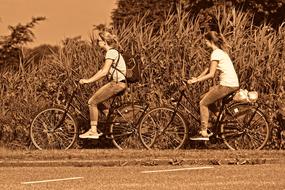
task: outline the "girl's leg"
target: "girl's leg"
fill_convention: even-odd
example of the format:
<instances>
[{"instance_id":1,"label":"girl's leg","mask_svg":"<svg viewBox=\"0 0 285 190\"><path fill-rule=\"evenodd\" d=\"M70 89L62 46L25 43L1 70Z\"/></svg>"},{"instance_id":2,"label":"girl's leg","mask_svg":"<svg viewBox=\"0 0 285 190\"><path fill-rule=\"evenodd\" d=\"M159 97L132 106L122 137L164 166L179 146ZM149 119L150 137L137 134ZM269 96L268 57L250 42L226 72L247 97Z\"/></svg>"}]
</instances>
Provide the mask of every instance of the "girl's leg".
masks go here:
<instances>
[{"instance_id":1,"label":"girl's leg","mask_svg":"<svg viewBox=\"0 0 285 190\"><path fill-rule=\"evenodd\" d=\"M218 91L219 87L220 86L214 86L204 95L199 104L200 108L201 126L200 130L203 131L207 131L208 126L209 114L209 110L208 106L214 103L217 99L217 95L216 95Z\"/></svg>"},{"instance_id":2,"label":"girl's leg","mask_svg":"<svg viewBox=\"0 0 285 190\"><path fill-rule=\"evenodd\" d=\"M89 100L88 102L90 114L91 129L87 132L84 134L80 135L80 138L99 138L100 134L99 135L97 131L98 119L98 114L99 116L98 109L98 104L108 99L126 88L126 84L125 83L117 82L119 83L111 82L103 86L98 90L95 93Z\"/></svg>"},{"instance_id":3,"label":"girl's leg","mask_svg":"<svg viewBox=\"0 0 285 190\"><path fill-rule=\"evenodd\" d=\"M201 123L200 134L203 136L208 136L207 132L209 116L209 105L213 104L214 103L218 100L224 97L230 93L236 90L236 88L226 87L219 85L212 87L203 97L200 102L200 109ZM209 140L207 139L201 139L204 140ZM195 140L197 139L193 139L191 140Z\"/></svg>"},{"instance_id":4,"label":"girl's leg","mask_svg":"<svg viewBox=\"0 0 285 190\"><path fill-rule=\"evenodd\" d=\"M90 113L90 119L91 123L96 124L98 123L98 114L99 116L98 108L98 104L102 103L126 88L126 84L121 82L110 82L108 83L100 88L100 89L96 91L94 95L90 98L88 102Z\"/></svg>"},{"instance_id":5,"label":"girl's leg","mask_svg":"<svg viewBox=\"0 0 285 190\"><path fill-rule=\"evenodd\" d=\"M200 102L200 112L202 128L203 130L207 130L209 117L209 106L213 106L216 101L237 90L237 88L221 86L222 85L217 85L210 89L205 95Z\"/></svg>"}]
</instances>

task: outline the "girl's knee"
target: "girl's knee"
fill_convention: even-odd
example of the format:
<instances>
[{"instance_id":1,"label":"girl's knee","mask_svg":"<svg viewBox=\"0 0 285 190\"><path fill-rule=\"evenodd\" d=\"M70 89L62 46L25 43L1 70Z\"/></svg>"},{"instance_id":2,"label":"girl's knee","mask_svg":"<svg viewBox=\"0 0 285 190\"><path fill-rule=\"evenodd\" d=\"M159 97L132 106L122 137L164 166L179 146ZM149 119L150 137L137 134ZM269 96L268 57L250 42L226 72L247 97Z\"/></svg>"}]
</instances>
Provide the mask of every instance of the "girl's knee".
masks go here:
<instances>
[{"instance_id":1,"label":"girl's knee","mask_svg":"<svg viewBox=\"0 0 285 190\"><path fill-rule=\"evenodd\" d=\"M97 106L98 103L97 102L95 99L90 99L88 102L88 106Z\"/></svg>"},{"instance_id":2,"label":"girl's knee","mask_svg":"<svg viewBox=\"0 0 285 190\"><path fill-rule=\"evenodd\" d=\"M209 106L202 100L204 99L200 100L199 104L201 108L201 106L207 106L205 107Z\"/></svg>"}]
</instances>

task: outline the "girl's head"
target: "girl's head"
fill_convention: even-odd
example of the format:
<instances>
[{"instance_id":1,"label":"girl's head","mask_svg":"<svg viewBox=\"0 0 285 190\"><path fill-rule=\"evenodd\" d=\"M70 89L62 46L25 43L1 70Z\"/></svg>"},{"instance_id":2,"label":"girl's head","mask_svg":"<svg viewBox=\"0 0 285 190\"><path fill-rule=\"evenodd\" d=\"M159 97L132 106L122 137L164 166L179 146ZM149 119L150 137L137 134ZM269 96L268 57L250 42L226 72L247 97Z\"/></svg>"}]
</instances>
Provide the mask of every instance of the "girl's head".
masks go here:
<instances>
[{"instance_id":1,"label":"girl's head","mask_svg":"<svg viewBox=\"0 0 285 190\"><path fill-rule=\"evenodd\" d=\"M205 38L208 42L207 41L207 45L211 46L212 43L214 45L221 49L226 50L227 48L227 43L225 39L222 34L220 34L214 31L211 31L205 34Z\"/></svg>"},{"instance_id":2,"label":"girl's head","mask_svg":"<svg viewBox=\"0 0 285 190\"><path fill-rule=\"evenodd\" d=\"M106 31L101 31L103 32L99 32L98 35L98 43L100 47L102 47L106 45L110 46L111 47L116 47L118 43L117 38L117 36L112 34L111 33Z\"/></svg>"}]
</instances>

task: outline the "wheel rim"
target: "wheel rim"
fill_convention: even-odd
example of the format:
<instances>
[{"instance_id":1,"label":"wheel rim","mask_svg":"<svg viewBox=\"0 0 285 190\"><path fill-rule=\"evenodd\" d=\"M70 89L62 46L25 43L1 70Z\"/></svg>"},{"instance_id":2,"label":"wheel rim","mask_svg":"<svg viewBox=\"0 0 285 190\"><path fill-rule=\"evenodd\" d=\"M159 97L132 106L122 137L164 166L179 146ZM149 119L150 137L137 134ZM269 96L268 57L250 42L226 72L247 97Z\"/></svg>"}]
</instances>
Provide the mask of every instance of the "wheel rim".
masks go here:
<instances>
[{"instance_id":1,"label":"wheel rim","mask_svg":"<svg viewBox=\"0 0 285 190\"><path fill-rule=\"evenodd\" d=\"M111 127L110 125L110 130L112 141L115 147L119 149L142 149L143 147L139 139L138 130L136 125L139 119L143 113L144 111L141 106L136 105L132 106L133 105L128 105L118 109L116 115L113 120Z\"/></svg>"},{"instance_id":2,"label":"wheel rim","mask_svg":"<svg viewBox=\"0 0 285 190\"><path fill-rule=\"evenodd\" d=\"M73 145L76 140L78 133L77 127L75 121L71 115L67 114L65 119L62 124L57 129L53 129L64 113L64 109L55 108L51 108L43 111L38 114L32 121L30 129L30 133L31 139L36 148L41 149L69 149Z\"/></svg>"},{"instance_id":3,"label":"wheel rim","mask_svg":"<svg viewBox=\"0 0 285 190\"><path fill-rule=\"evenodd\" d=\"M267 121L262 112L253 106L245 105L238 105L230 108L232 115L227 114L224 119L224 121L229 121L223 123L221 127L222 137L225 143L229 148L234 150L241 149L255 149L259 150L263 148L268 140L269 136L269 126Z\"/></svg>"},{"instance_id":4,"label":"wheel rim","mask_svg":"<svg viewBox=\"0 0 285 190\"><path fill-rule=\"evenodd\" d=\"M178 112L175 116L172 122L169 124L171 118L173 114L173 110L169 108L157 108L152 110L146 114L142 120L139 131L141 140L144 146L148 149L178 149L182 147L187 139L188 129L182 116Z\"/></svg>"}]
</instances>

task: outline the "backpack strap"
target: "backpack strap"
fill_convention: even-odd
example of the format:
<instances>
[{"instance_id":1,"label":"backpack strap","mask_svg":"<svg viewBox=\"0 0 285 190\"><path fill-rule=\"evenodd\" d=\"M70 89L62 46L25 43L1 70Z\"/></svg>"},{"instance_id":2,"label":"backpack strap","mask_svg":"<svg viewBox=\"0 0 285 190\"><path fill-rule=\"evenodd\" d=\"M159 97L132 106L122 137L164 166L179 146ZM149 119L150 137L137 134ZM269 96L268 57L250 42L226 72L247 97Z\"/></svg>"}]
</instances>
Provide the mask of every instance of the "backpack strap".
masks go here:
<instances>
[{"instance_id":1,"label":"backpack strap","mask_svg":"<svg viewBox=\"0 0 285 190\"><path fill-rule=\"evenodd\" d=\"M117 68L120 58L120 54L118 51L118 57L114 67L113 62L111 65L112 69L113 67L113 72L112 72L110 80L112 79L116 69L116 71L119 71L119 69L117 69ZM118 74L117 76L117 81L118 79Z\"/></svg>"},{"instance_id":2,"label":"backpack strap","mask_svg":"<svg viewBox=\"0 0 285 190\"><path fill-rule=\"evenodd\" d=\"M112 73L111 74L110 79L108 76L108 80L111 81L115 72L115 70L118 71L123 74L119 69L117 69L118 64L120 59L120 55L119 51L114 48L113 48L109 49L109 50L113 49L117 51L118 52L118 56L117 60L114 67L114 63L111 64L111 67L114 69ZM117 81L118 79L118 74L117 76Z\"/></svg>"},{"instance_id":3,"label":"backpack strap","mask_svg":"<svg viewBox=\"0 0 285 190\"><path fill-rule=\"evenodd\" d=\"M111 75L112 78L113 76L113 75L115 71L115 70L121 73L125 78L127 81L126 76L122 71L117 68L120 58L121 55L120 54L118 50L117 49L118 53L118 58L114 67L113 62L111 66L113 69L114 69ZM117 77L118 79L118 74Z\"/></svg>"}]
</instances>

